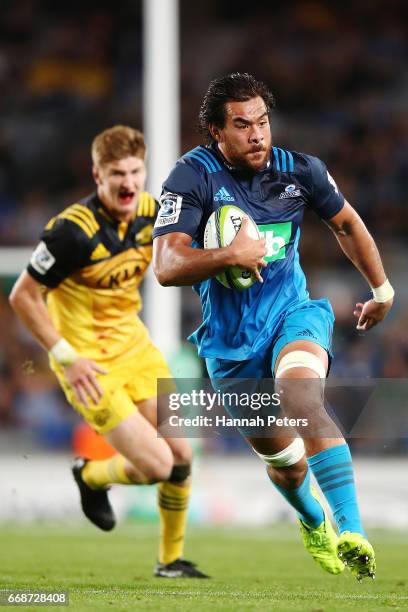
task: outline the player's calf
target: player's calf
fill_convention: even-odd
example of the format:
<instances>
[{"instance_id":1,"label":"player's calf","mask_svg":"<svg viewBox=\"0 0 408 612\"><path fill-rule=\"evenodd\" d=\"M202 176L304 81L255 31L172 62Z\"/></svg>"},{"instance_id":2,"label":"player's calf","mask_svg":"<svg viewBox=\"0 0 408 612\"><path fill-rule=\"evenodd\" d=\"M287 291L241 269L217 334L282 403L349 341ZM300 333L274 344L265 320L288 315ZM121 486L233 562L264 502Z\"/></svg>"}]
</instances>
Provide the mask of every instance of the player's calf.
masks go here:
<instances>
[{"instance_id":1,"label":"player's calf","mask_svg":"<svg viewBox=\"0 0 408 612\"><path fill-rule=\"evenodd\" d=\"M267 465L267 473L272 482L277 486L286 489L295 489L301 485L305 478L308 468L307 461L303 458L294 465L278 468L271 465Z\"/></svg>"}]
</instances>

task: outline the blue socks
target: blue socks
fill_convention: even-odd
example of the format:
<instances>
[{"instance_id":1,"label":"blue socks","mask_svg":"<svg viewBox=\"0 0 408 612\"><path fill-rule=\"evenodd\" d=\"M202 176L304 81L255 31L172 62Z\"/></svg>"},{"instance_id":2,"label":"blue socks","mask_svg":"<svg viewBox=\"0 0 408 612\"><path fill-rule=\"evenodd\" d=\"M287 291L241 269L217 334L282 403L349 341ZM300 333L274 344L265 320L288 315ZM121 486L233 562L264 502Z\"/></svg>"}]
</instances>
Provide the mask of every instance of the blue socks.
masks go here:
<instances>
[{"instance_id":1,"label":"blue socks","mask_svg":"<svg viewBox=\"0 0 408 612\"><path fill-rule=\"evenodd\" d=\"M365 535L361 522L357 501L351 455L347 443L326 449L308 458L309 465L332 511L340 534L345 531L356 532Z\"/></svg>"},{"instance_id":2,"label":"blue socks","mask_svg":"<svg viewBox=\"0 0 408 612\"><path fill-rule=\"evenodd\" d=\"M277 489L293 507L297 510L299 518L310 527L315 528L319 526L324 521L324 513L321 505L313 496L310 489L310 471L309 468L303 482L297 489L285 489L275 483L271 480Z\"/></svg>"}]
</instances>

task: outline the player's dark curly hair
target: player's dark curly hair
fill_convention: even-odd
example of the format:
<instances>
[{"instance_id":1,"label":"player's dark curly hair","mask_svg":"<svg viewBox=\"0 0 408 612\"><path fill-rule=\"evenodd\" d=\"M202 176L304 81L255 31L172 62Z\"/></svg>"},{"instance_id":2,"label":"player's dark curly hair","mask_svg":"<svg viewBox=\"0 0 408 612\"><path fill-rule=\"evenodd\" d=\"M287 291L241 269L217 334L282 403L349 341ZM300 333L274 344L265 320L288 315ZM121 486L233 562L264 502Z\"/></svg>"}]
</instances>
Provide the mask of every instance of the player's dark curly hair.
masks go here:
<instances>
[{"instance_id":1,"label":"player's dark curly hair","mask_svg":"<svg viewBox=\"0 0 408 612\"><path fill-rule=\"evenodd\" d=\"M213 124L220 128L224 127L226 117L225 106L228 101L245 101L258 96L263 99L269 113L275 106L275 100L274 96L263 82L256 80L255 77L247 73L233 73L228 75L212 80L204 97L201 106L199 114L198 127L200 133L204 134L210 143L212 139L209 129L209 125Z\"/></svg>"}]
</instances>

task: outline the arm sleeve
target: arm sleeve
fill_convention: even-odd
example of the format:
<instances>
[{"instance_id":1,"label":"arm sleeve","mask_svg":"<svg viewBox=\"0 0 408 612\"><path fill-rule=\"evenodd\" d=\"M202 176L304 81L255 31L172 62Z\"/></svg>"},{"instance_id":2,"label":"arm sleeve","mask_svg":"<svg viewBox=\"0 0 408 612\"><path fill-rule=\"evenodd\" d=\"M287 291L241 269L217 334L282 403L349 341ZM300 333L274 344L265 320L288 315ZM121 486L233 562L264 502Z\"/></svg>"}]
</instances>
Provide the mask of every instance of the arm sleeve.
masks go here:
<instances>
[{"instance_id":1,"label":"arm sleeve","mask_svg":"<svg viewBox=\"0 0 408 612\"><path fill-rule=\"evenodd\" d=\"M175 232L181 232L191 236L195 236L202 220L206 198L207 185L199 170L181 160L175 167L163 185L162 194L160 198L160 207L154 228L153 237Z\"/></svg>"},{"instance_id":2,"label":"arm sleeve","mask_svg":"<svg viewBox=\"0 0 408 612\"><path fill-rule=\"evenodd\" d=\"M335 215L343 208L345 200L343 195L339 190L335 181L328 171L324 163L319 159L315 157L309 157L309 164L311 175L310 202L309 203L312 209L323 219L330 219Z\"/></svg>"},{"instance_id":3,"label":"arm sleeve","mask_svg":"<svg viewBox=\"0 0 408 612\"><path fill-rule=\"evenodd\" d=\"M76 270L85 264L90 252L90 241L82 229L70 220L60 219L49 229L44 230L41 236L39 243L33 252L27 268L28 273L36 280L40 283L50 288L55 288L67 277Z\"/></svg>"}]
</instances>

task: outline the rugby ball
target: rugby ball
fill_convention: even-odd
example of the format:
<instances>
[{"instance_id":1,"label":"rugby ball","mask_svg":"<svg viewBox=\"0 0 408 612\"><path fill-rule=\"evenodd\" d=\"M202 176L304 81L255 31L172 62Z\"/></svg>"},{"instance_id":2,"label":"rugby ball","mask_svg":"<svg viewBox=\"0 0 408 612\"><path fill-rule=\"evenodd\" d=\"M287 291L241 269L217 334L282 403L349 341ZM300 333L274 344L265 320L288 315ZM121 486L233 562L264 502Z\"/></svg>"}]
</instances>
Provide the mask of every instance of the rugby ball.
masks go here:
<instances>
[{"instance_id":1,"label":"rugby ball","mask_svg":"<svg viewBox=\"0 0 408 612\"><path fill-rule=\"evenodd\" d=\"M257 226L252 218L246 213L238 207L231 205L224 205L212 213L208 220L205 228L203 241L205 249L225 247L229 245L236 236L241 226L243 217L247 216L249 220L248 231L250 237L257 240L261 237ZM238 266L232 266L215 277L223 286L231 289L233 288L242 291L252 286L257 280L253 273Z\"/></svg>"}]
</instances>

